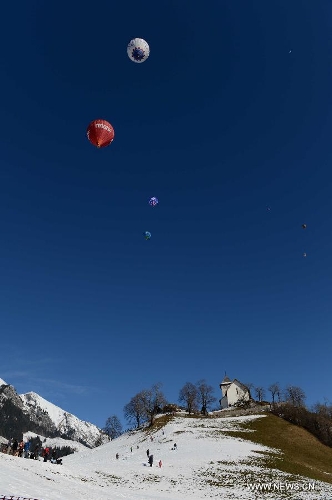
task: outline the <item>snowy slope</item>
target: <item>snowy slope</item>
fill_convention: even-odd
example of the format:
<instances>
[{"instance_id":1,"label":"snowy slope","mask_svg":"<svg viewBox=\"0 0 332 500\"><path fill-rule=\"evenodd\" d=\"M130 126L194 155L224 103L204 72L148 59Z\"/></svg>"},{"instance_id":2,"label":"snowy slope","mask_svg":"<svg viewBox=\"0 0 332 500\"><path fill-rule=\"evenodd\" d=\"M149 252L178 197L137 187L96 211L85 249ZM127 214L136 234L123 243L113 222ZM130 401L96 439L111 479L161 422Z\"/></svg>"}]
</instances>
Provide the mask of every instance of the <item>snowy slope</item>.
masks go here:
<instances>
[{"instance_id":1,"label":"snowy slope","mask_svg":"<svg viewBox=\"0 0 332 500\"><path fill-rule=\"evenodd\" d=\"M20 396L24 404L27 409L38 406L47 412L55 426L58 427L64 417L65 412L59 407L49 402L34 392L30 392L25 394L21 394Z\"/></svg>"},{"instance_id":2,"label":"snowy slope","mask_svg":"<svg viewBox=\"0 0 332 500\"><path fill-rule=\"evenodd\" d=\"M8 385L4 380L0 378L0 386L4 385Z\"/></svg>"},{"instance_id":3,"label":"snowy slope","mask_svg":"<svg viewBox=\"0 0 332 500\"><path fill-rule=\"evenodd\" d=\"M315 491L298 491L282 495L278 492L270 493L254 493L247 488L247 481L270 482L272 476L274 481L295 481L286 474L263 467L259 457L269 449L251 442L229 437L228 431L237 429L239 423L250 419L266 417L260 416L219 418L213 419L192 419L177 417L164 427L164 435L161 430L154 432L138 431L124 434L120 438L92 450L87 450L63 458L63 466L8 456L0 453L0 495L14 495L41 500L125 500L199 500L207 498L226 500L249 500L260 498L279 500L283 498L291 498L295 500L326 500L332 498L332 485L325 483L315 482ZM146 452L148 448L154 456L154 464L152 468L148 466ZM305 478L298 478L298 482L312 482ZM161 469L157 465L160 458L164 464ZM179 448L172 451L174 440ZM120 455L119 460L115 458L116 452Z\"/></svg>"},{"instance_id":4,"label":"snowy slope","mask_svg":"<svg viewBox=\"0 0 332 500\"><path fill-rule=\"evenodd\" d=\"M39 408L47 413L57 430L61 432L62 436L69 438L74 441L84 442L87 446L94 447L99 439L102 439L102 442L108 442L108 438L106 436L102 436L99 428L91 423L81 420L77 417L67 412L33 392L20 395L20 396L27 411L32 412Z\"/></svg>"}]
</instances>

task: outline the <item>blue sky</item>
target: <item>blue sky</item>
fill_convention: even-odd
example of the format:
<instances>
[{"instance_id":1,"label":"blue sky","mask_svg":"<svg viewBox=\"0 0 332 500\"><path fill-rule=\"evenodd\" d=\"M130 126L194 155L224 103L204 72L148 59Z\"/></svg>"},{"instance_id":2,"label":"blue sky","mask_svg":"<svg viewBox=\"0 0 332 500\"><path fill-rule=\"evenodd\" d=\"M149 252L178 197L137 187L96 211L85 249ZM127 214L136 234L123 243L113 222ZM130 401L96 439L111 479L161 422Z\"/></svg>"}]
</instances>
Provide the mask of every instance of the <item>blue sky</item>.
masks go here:
<instances>
[{"instance_id":1,"label":"blue sky","mask_svg":"<svg viewBox=\"0 0 332 500\"><path fill-rule=\"evenodd\" d=\"M332 10L330 1L212 1L208 2L147 1L140 7L136 2L36 1L20 1L2 7L2 50L0 208L2 243L0 250L1 282L0 294L1 377L22 392L33 391L79 417L101 426L112 413L123 419L122 407L140 390L160 381L168 399L175 402L183 383L206 378L220 398L219 384L227 370L228 377L266 387L273 382L300 386L306 392L308 404L331 399L331 360L332 304L331 269L332 231L331 175L332 81ZM86 140L86 128L92 119L106 118L116 130L112 145L99 151ZM147 40L152 54L144 64L133 64L126 55L127 42L137 36ZM160 200L154 209L147 202L152 195ZM151 241L144 241L144 230L152 233Z\"/></svg>"}]
</instances>

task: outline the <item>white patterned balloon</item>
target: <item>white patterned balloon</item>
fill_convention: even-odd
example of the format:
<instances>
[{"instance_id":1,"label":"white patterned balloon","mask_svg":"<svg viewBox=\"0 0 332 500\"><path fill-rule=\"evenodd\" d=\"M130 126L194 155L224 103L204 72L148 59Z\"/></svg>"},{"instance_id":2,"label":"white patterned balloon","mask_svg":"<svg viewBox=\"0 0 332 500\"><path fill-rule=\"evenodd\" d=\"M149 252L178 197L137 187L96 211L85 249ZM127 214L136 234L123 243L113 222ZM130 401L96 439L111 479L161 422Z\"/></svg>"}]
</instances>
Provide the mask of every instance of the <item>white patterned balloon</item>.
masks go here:
<instances>
[{"instance_id":1,"label":"white patterned balloon","mask_svg":"<svg viewBox=\"0 0 332 500\"><path fill-rule=\"evenodd\" d=\"M139 38L135 38L130 41L127 47L127 53L129 57L133 62L137 63L141 63L145 61L149 56L150 51L148 43L143 39Z\"/></svg>"}]
</instances>

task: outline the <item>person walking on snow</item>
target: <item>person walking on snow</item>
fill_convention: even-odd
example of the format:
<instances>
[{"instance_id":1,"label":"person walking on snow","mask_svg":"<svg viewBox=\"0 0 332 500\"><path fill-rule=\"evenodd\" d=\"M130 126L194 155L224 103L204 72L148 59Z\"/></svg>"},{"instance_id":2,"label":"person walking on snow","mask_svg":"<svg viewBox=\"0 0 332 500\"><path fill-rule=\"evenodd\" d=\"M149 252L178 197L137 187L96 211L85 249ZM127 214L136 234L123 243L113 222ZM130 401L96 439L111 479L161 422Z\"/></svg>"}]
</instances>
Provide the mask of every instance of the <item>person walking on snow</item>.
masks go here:
<instances>
[{"instance_id":1,"label":"person walking on snow","mask_svg":"<svg viewBox=\"0 0 332 500\"><path fill-rule=\"evenodd\" d=\"M149 457L150 454L149 453L149 448L146 452L148 459Z\"/></svg>"},{"instance_id":2,"label":"person walking on snow","mask_svg":"<svg viewBox=\"0 0 332 500\"><path fill-rule=\"evenodd\" d=\"M160 459L159 464L159 468L163 467L162 466L162 462Z\"/></svg>"},{"instance_id":3,"label":"person walking on snow","mask_svg":"<svg viewBox=\"0 0 332 500\"><path fill-rule=\"evenodd\" d=\"M153 465L153 455L150 455L149 458L149 462L151 468Z\"/></svg>"}]
</instances>

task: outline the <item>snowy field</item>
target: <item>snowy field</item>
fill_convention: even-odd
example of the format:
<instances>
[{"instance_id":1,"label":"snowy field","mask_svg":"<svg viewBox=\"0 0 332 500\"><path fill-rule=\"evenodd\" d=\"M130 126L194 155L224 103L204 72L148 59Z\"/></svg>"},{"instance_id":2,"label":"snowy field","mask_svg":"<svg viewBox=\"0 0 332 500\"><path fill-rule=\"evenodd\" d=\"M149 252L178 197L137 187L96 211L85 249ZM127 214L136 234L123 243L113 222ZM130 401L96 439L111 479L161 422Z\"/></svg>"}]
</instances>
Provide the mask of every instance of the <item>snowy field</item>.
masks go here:
<instances>
[{"instance_id":1,"label":"snowy field","mask_svg":"<svg viewBox=\"0 0 332 500\"><path fill-rule=\"evenodd\" d=\"M163 428L155 432L137 431L125 434L113 441L92 450L88 449L63 458L63 466L0 454L0 495L12 495L41 500L114 500L118 499L139 500L198 500L203 499L248 500L261 498L279 500L285 498L313 500L321 499L332 500L332 485L301 478L296 479L299 484L307 483L314 484L315 491L297 491L253 492L248 489L247 483L280 482L284 483L294 479L278 471L272 471L261 466L260 459L265 451L273 451L268 448L228 436L228 431L238 429L238 423L265 416L247 416L211 419L192 419L177 417ZM148 448L154 457L153 468L148 465L146 452ZM178 450L172 449L175 442ZM157 466L162 459L162 467ZM118 452L120 459L115 459Z\"/></svg>"}]
</instances>

